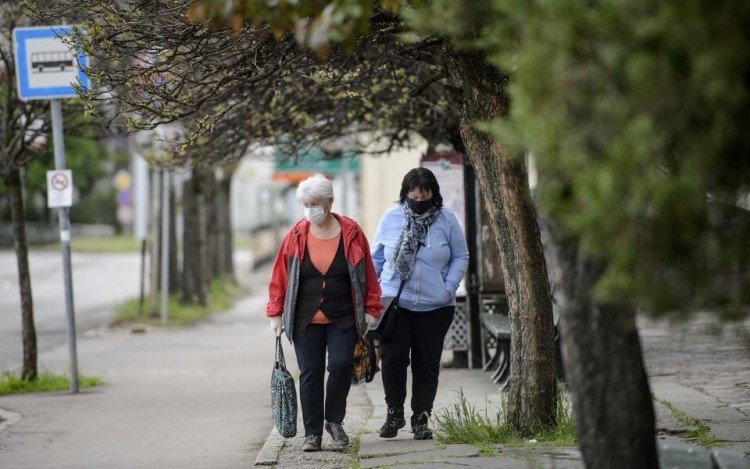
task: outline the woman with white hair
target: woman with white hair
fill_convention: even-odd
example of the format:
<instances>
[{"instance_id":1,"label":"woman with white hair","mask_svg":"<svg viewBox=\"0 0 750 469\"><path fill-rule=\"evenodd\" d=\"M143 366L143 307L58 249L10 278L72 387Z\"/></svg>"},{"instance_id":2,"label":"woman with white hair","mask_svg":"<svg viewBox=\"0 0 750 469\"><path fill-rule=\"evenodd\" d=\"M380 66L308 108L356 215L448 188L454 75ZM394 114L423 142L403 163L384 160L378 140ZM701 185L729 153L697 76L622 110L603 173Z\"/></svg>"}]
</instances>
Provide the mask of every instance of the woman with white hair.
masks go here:
<instances>
[{"instance_id":1,"label":"woman with white hair","mask_svg":"<svg viewBox=\"0 0 750 469\"><path fill-rule=\"evenodd\" d=\"M266 313L277 336L284 332L294 347L300 372L299 385L305 436L302 451L320 451L323 429L329 433L334 447L339 449L348 446L349 439L342 426L346 411L346 402L350 388L355 344L381 313L380 288L370 253L369 244L363 231L353 219L331 212L334 196L332 183L322 175L315 175L301 182L296 193L298 202L304 205L305 218L296 223L285 236L273 267ZM324 388L326 366L326 350L329 376Z\"/></svg>"}]
</instances>

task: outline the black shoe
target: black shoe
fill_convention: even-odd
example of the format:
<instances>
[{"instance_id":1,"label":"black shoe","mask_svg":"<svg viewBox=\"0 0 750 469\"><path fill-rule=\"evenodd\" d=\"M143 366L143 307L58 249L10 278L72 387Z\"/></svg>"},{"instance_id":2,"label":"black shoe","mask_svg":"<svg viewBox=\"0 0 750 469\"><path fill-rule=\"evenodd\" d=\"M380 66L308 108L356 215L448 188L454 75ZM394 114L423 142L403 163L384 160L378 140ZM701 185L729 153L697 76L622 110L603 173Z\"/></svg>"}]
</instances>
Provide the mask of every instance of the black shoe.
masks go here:
<instances>
[{"instance_id":1,"label":"black shoe","mask_svg":"<svg viewBox=\"0 0 750 469\"><path fill-rule=\"evenodd\" d=\"M306 437L302 446L302 451L309 452L320 451L321 447L322 437L318 435L311 435Z\"/></svg>"},{"instance_id":2,"label":"black shoe","mask_svg":"<svg viewBox=\"0 0 750 469\"><path fill-rule=\"evenodd\" d=\"M337 448L343 448L349 445L349 438L343 429L342 424L340 423L325 422L325 430L329 433L331 437L333 442L333 446Z\"/></svg>"},{"instance_id":3,"label":"black shoe","mask_svg":"<svg viewBox=\"0 0 750 469\"><path fill-rule=\"evenodd\" d=\"M404 412L402 407L389 407L385 424L381 428L379 434L381 438L392 438L397 436L398 430L404 427L406 423L404 416Z\"/></svg>"},{"instance_id":4,"label":"black shoe","mask_svg":"<svg viewBox=\"0 0 750 469\"><path fill-rule=\"evenodd\" d=\"M432 439L433 435L432 431L428 427L429 415L426 411L422 413L416 416L416 414L411 417L411 421L412 431L414 434L414 440L425 440Z\"/></svg>"}]
</instances>

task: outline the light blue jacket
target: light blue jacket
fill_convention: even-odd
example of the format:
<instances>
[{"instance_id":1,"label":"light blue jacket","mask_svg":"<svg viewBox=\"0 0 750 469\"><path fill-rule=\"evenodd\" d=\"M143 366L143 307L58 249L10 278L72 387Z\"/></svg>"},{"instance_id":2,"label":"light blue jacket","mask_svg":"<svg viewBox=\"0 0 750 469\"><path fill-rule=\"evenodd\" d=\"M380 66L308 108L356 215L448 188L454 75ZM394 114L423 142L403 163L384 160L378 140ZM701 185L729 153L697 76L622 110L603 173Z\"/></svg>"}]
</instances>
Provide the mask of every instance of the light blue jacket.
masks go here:
<instances>
[{"instance_id":1,"label":"light blue jacket","mask_svg":"<svg viewBox=\"0 0 750 469\"><path fill-rule=\"evenodd\" d=\"M406 283L398 302L399 306L412 311L428 311L455 304L456 291L467 270L469 257L465 236L454 214L446 208L442 208L438 217L428 229L424 244L418 250L417 261L410 277ZM376 273L379 279L383 297L395 297L401 281L400 277L390 266L394 248L404 222L404 210L400 203L383 213L371 246L371 253Z\"/></svg>"}]
</instances>

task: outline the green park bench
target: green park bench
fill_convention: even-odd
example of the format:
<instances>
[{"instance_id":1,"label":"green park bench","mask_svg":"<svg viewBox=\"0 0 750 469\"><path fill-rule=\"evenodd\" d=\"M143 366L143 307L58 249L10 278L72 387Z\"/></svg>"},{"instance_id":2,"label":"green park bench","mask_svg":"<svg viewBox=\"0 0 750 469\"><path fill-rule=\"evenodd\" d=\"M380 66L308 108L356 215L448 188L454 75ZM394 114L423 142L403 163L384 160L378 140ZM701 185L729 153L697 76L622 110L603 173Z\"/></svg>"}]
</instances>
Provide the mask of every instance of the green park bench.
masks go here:
<instances>
[{"instance_id":1,"label":"green park bench","mask_svg":"<svg viewBox=\"0 0 750 469\"><path fill-rule=\"evenodd\" d=\"M505 385L510 372L510 322L508 314L509 311L506 296L500 295L483 300L483 310L479 316L482 328L481 339L481 346L483 354L483 370L494 372L491 378L495 384ZM562 377L557 326L559 317L559 310L553 300L553 317L555 332L556 359L558 364L558 376L561 380Z\"/></svg>"}]
</instances>

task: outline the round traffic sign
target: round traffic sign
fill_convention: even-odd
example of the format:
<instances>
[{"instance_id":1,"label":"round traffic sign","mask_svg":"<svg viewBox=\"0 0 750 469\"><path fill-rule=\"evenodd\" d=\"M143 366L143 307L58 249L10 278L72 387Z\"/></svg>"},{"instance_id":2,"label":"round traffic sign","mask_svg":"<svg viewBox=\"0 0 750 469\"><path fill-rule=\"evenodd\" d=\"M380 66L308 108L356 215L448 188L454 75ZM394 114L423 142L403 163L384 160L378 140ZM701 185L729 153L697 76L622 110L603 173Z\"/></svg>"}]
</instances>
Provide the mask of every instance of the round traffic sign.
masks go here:
<instances>
[{"instance_id":1,"label":"round traffic sign","mask_svg":"<svg viewBox=\"0 0 750 469\"><path fill-rule=\"evenodd\" d=\"M61 172L58 172L53 175L50 180L52 188L57 191L63 191L67 188L69 183L68 178L66 174Z\"/></svg>"},{"instance_id":2,"label":"round traffic sign","mask_svg":"<svg viewBox=\"0 0 750 469\"><path fill-rule=\"evenodd\" d=\"M126 225L132 224L134 219L134 212L132 206L128 205L119 205L116 214L118 222L121 224Z\"/></svg>"},{"instance_id":3,"label":"round traffic sign","mask_svg":"<svg viewBox=\"0 0 750 469\"><path fill-rule=\"evenodd\" d=\"M116 173L115 178L115 185L120 191L124 191L128 190L131 186L132 180L131 182L131 177L128 171L121 169Z\"/></svg>"}]
</instances>

